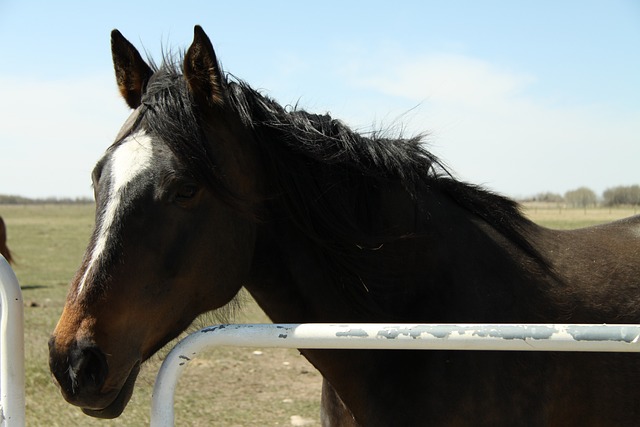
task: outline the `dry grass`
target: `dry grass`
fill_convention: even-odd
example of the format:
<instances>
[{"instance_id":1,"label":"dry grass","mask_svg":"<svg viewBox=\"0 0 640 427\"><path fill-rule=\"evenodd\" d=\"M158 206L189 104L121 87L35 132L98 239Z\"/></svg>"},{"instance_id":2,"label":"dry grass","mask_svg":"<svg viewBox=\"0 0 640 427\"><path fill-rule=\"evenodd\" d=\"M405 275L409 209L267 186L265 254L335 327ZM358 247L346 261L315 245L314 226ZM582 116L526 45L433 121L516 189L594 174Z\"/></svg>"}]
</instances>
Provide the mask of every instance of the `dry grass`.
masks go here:
<instances>
[{"instance_id":1,"label":"dry grass","mask_svg":"<svg viewBox=\"0 0 640 427\"><path fill-rule=\"evenodd\" d=\"M113 421L95 420L65 402L51 380L48 369L47 340L61 312L69 280L79 264L93 225L93 205L44 205L22 206L0 205L0 212L7 224L9 244L17 259L15 270L22 287L25 304L25 325L27 426L144 426L149 424L150 399L153 384L161 359L157 355L143 367L131 402L121 417ZM181 381L176 398L176 425L207 426L291 426L291 416L297 416L311 420L309 426L319 426L319 401L321 377L295 350L278 349L217 348L191 363ZM561 210L553 206L527 205L524 212L535 221L552 228L573 228L612 220L634 214L633 209ZM267 322L267 318L249 298L235 321L239 323ZM254 350L262 350L262 355L254 355Z\"/></svg>"},{"instance_id":2,"label":"dry grass","mask_svg":"<svg viewBox=\"0 0 640 427\"><path fill-rule=\"evenodd\" d=\"M552 228L561 229L572 229L585 227L612 221L637 214L639 209L631 207L619 207L613 208L599 207L584 209L570 209L553 204L539 203L529 203L523 205L523 213L536 223Z\"/></svg>"}]
</instances>

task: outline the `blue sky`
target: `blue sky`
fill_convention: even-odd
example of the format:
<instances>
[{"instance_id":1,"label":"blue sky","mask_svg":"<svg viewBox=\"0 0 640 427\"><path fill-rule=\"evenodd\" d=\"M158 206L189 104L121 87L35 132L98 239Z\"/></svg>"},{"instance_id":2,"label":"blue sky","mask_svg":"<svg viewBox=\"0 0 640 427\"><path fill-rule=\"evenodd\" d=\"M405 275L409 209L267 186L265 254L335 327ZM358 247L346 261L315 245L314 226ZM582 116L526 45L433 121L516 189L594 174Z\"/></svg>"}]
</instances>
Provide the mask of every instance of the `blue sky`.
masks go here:
<instances>
[{"instance_id":1,"label":"blue sky","mask_svg":"<svg viewBox=\"0 0 640 427\"><path fill-rule=\"evenodd\" d=\"M296 104L310 111L331 113L356 129L387 128L407 134L427 132L430 149L441 158L459 178L488 187L503 194L519 197L546 191L561 193L585 185L600 193L610 186L640 184L640 1L334 1L309 2L297 1L125 1L93 2L0 0L0 194L16 194L31 197L68 197L91 196L90 171L129 114L124 102L118 97L112 70L109 33L115 27L140 49L159 59L163 50L188 48L195 23L204 26L225 69L283 104Z\"/></svg>"}]
</instances>

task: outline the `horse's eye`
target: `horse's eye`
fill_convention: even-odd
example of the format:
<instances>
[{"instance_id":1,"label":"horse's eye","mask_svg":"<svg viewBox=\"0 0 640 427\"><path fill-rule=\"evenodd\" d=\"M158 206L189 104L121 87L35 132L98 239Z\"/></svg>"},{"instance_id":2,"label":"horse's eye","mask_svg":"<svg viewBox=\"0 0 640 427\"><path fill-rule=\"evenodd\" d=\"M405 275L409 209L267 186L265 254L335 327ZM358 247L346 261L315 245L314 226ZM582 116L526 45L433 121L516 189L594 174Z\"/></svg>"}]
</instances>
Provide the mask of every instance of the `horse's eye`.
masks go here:
<instances>
[{"instance_id":1,"label":"horse's eye","mask_svg":"<svg viewBox=\"0 0 640 427\"><path fill-rule=\"evenodd\" d=\"M184 184L180 186L177 190L175 195L176 201L186 201L192 199L197 194L199 187L195 184L190 183L188 184Z\"/></svg>"}]
</instances>

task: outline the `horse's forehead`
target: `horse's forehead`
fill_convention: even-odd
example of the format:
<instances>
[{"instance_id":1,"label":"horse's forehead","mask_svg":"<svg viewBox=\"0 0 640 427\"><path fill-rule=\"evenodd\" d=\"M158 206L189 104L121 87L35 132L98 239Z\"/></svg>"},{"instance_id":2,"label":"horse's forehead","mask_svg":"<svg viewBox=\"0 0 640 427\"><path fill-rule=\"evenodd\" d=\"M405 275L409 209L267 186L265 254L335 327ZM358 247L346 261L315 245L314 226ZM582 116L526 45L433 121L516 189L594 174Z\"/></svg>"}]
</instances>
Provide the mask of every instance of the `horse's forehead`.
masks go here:
<instances>
[{"instance_id":1,"label":"horse's forehead","mask_svg":"<svg viewBox=\"0 0 640 427\"><path fill-rule=\"evenodd\" d=\"M123 212L122 207L127 203L126 196L132 192L124 191L127 187L151 167L153 154L151 137L143 131L139 130L125 138L108 156L109 171L108 176L108 185L100 187L105 191L102 212L97 221L96 228L95 242L90 252L86 269L78 285L78 296L83 292L92 273L98 268L108 249L111 232L118 221L118 215Z\"/></svg>"},{"instance_id":2,"label":"horse's forehead","mask_svg":"<svg viewBox=\"0 0 640 427\"><path fill-rule=\"evenodd\" d=\"M150 167L153 154L152 143L151 137L145 132L140 130L132 134L123 141L112 153L110 159L111 166L110 179L110 184L112 196L117 196L121 189L138 176L145 170Z\"/></svg>"}]
</instances>

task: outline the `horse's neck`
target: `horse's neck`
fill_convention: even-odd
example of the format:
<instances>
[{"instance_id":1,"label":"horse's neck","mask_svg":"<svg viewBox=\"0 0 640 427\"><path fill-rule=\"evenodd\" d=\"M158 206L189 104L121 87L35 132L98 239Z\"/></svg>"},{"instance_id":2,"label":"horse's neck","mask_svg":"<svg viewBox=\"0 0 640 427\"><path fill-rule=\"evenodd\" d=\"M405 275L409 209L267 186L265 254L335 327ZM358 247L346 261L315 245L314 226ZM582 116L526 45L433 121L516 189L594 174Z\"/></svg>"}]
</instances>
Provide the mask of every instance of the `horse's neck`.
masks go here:
<instances>
[{"instance_id":1,"label":"horse's neck","mask_svg":"<svg viewBox=\"0 0 640 427\"><path fill-rule=\"evenodd\" d=\"M572 323L640 323L640 297L637 292L640 287L640 268L637 261L640 248L640 216L598 226L568 231L546 230L541 245L553 268L560 277L561 285L556 289L555 296L557 302L571 318Z\"/></svg>"},{"instance_id":2,"label":"horse's neck","mask_svg":"<svg viewBox=\"0 0 640 427\"><path fill-rule=\"evenodd\" d=\"M494 323L507 322L535 322L547 316L555 316L553 307L548 300L548 291L557 280L544 263L545 253L534 254L541 249L538 241L543 238L544 229L523 219L519 227L520 237L516 239L496 226L493 220L484 219L472 213L444 194L434 193L429 200L430 229L435 239L431 243L437 245L432 252L437 266L434 270L439 278L435 285L440 293L446 297L441 306L442 322Z\"/></svg>"},{"instance_id":3,"label":"horse's neck","mask_svg":"<svg viewBox=\"0 0 640 427\"><path fill-rule=\"evenodd\" d=\"M330 321L326 316L332 317L331 312L339 317L341 312L339 298L332 293L331 282L333 278L328 276L320 267L321 263L309 251L308 244L302 242L294 229L273 228L265 226L259 232L250 281L245 286L266 314L276 323L297 323Z\"/></svg>"},{"instance_id":4,"label":"horse's neck","mask_svg":"<svg viewBox=\"0 0 640 427\"><path fill-rule=\"evenodd\" d=\"M395 188L381 191L380 212L384 226L403 238L385 243L381 248L363 248L363 254L370 254L373 274L336 277L335 272L294 227L264 228L256 253L253 282L247 287L264 310L275 321L290 322L305 321L383 321L454 322L507 321L508 316L520 310L518 303L540 299L540 286L532 282L549 280L530 271L531 262L520 249L482 220L472 215L446 196L435 193L420 198L424 206L416 205L406 193ZM383 262L386 269L375 270Z\"/></svg>"}]
</instances>

